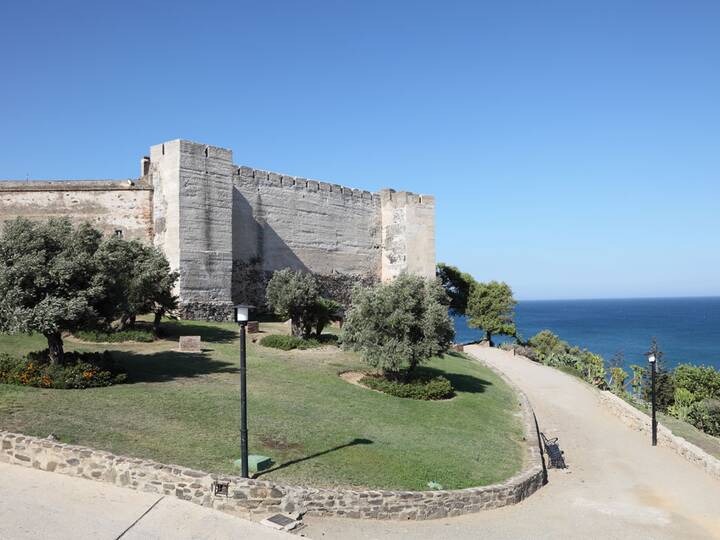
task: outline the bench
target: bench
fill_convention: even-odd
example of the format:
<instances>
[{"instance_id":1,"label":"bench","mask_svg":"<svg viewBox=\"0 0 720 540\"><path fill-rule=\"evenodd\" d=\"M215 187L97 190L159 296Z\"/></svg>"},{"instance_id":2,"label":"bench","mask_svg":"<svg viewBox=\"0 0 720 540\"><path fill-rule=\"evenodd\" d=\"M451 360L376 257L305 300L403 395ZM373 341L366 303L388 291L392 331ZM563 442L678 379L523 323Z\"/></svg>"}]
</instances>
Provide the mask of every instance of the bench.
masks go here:
<instances>
[{"instance_id":1,"label":"bench","mask_svg":"<svg viewBox=\"0 0 720 540\"><path fill-rule=\"evenodd\" d=\"M549 457L550 465L551 468L559 468L563 469L567 467L564 460L563 451L561 451L557 442L558 438L549 439L541 432L544 447L546 452Z\"/></svg>"}]
</instances>

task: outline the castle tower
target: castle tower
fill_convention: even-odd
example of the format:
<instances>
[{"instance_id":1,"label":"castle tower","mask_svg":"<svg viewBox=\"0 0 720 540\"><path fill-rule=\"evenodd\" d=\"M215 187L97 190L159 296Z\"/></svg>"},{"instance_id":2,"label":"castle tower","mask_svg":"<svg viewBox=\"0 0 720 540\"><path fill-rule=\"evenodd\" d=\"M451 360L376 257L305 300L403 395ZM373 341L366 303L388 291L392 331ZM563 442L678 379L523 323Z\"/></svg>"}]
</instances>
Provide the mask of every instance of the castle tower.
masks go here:
<instances>
[{"instance_id":1,"label":"castle tower","mask_svg":"<svg viewBox=\"0 0 720 540\"><path fill-rule=\"evenodd\" d=\"M380 206L382 235L381 281L391 281L403 271L426 278L433 278L436 274L435 249L435 197L407 192L396 192L390 189L382 189L380 193Z\"/></svg>"},{"instance_id":2,"label":"castle tower","mask_svg":"<svg viewBox=\"0 0 720 540\"><path fill-rule=\"evenodd\" d=\"M180 272L177 289L180 299L180 314L182 318L226 320L232 315L231 289L232 259L232 178L234 169L230 150L183 140L175 140L151 147L149 174L154 190L153 202L154 244L164 251L173 269Z\"/></svg>"}]
</instances>

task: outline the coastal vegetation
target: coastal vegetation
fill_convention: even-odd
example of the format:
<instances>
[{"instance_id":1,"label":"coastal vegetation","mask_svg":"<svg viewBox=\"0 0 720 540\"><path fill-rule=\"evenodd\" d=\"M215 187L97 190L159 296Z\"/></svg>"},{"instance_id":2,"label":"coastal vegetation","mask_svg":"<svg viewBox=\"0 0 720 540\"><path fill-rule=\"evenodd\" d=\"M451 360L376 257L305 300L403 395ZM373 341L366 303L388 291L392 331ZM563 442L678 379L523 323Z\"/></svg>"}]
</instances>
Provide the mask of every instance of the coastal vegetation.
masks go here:
<instances>
[{"instance_id":1,"label":"coastal vegetation","mask_svg":"<svg viewBox=\"0 0 720 540\"><path fill-rule=\"evenodd\" d=\"M543 330L522 344L507 343L502 346L535 361L554 367L575 375L601 389L606 389L643 408L651 400L651 375L649 369L635 364L631 365L632 377L623 369L624 360L621 354L617 354L609 363L609 370L601 356L567 343L549 330ZM669 416L692 425L703 432L720 438L720 372L713 367L681 364L672 369L667 368L661 357L656 364L656 404L659 410Z\"/></svg>"},{"instance_id":2,"label":"coastal vegetation","mask_svg":"<svg viewBox=\"0 0 720 540\"><path fill-rule=\"evenodd\" d=\"M466 315L468 327L477 328L482 331L488 344L493 347L492 335L516 336L517 332L514 322L514 310L516 303L510 286L503 282L492 281L485 283L476 281L470 274L461 271L457 268L440 262L436 268L436 274L447 294L450 299L450 310L454 315Z\"/></svg>"}]
</instances>

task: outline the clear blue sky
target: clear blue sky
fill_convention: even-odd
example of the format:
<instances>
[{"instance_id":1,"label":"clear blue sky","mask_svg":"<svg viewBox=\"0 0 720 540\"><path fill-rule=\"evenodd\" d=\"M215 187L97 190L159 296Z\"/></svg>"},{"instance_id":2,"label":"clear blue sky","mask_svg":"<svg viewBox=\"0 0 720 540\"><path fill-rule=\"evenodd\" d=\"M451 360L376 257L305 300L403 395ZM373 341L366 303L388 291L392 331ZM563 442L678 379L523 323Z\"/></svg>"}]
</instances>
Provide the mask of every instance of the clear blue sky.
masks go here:
<instances>
[{"instance_id":1,"label":"clear blue sky","mask_svg":"<svg viewBox=\"0 0 720 540\"><path fill-rule=\"evenodd\" d=\"M139 160L152 144L181 137L232 148L237 163L374 190L385 186L437 195L437 257L483 279L506 280L521 299L697 295L720 295L720 2L714 1L399 2L250 1L246 2L4 2L0 10L0 178L89 178L138 176Z\"/></svg>"}]
</instances>

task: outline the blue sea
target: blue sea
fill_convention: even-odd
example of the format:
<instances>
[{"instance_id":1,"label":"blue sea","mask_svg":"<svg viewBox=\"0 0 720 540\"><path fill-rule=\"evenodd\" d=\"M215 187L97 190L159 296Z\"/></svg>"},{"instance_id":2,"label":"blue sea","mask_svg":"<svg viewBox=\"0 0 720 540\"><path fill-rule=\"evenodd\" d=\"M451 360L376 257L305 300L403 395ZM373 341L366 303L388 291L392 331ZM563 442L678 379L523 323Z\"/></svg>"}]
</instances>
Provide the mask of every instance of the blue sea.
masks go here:
<instances>
[{"instance_id":1,"label":"blue sea","mask_svg":"<svg viewBox=\"0 0 720 540\"><path fill-rule=\"evenodd\" d=\"M603 356L608 361L619 351L623 352L626 365L637 363L642 365L646 360L643 353L648 350L652 338L656 337L668 368L680 363L711 365L720 370L720 297L701 298L611 299L587 300L522 301L516 306L516 324L522 337L526 339L544 329L549 329L569 343L588 349ZM481 332L468 327L464 317L456 317L455 322L457 343L465 343L481 339Z\"/></svg>"}]
</instances>

